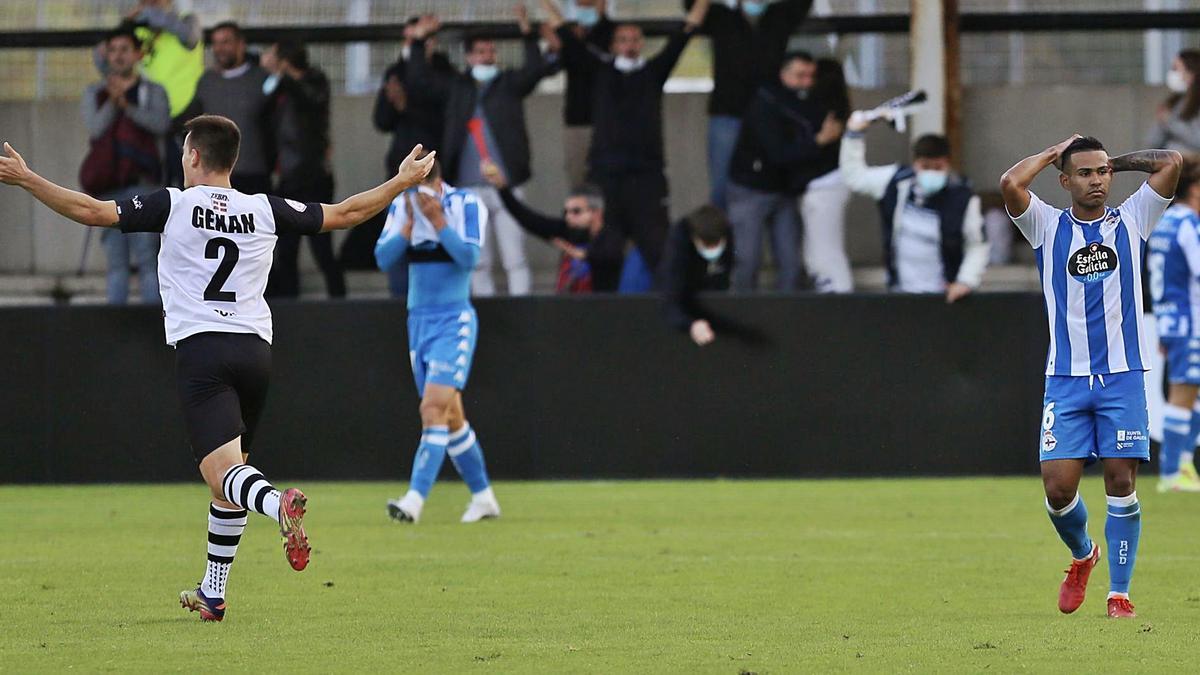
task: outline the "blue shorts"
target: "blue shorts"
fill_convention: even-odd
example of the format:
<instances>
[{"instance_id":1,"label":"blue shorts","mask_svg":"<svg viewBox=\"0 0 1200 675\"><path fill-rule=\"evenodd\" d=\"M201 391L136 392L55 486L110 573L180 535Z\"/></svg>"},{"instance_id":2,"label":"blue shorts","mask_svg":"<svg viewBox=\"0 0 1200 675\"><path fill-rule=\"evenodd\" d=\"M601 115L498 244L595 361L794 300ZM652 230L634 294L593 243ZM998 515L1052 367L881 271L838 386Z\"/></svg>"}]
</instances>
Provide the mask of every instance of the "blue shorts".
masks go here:
<instances>
[{"instance_id":1,"label":"blue shorts","mask_svg":"<svg viewBox=\"0 0 1200 675\"><path fill-rule=\"evenodd\" d=\"M1168 384L1183 384L1200 385L1200 339L1192 338L1160 338L1160 343L1166 352L1166 372Z\"/></svg>"},{"instance_id":2,"label":"blue shorts","mask_svg":"<svg viewBox=\"0 0 1200 675\"><path fill-rule=\"evenodd\" d=\"M413 308L409 310L407 321L410 359L418 395L423 396L426 384L435 384L453 387L459 390L465 389L469 376L477 339L478 320L474 308L464 302L451 305Z\"/></svg>"},{"instance_id":3,"label":"blue shorts","mask_svg":"<svg viewBox=\"0 0 1200 675\"><path fill-rule=\"evenodd\" d=\"M1089 465L1098 459L1127 458L1149 461L1149 440L1148 417L1143 371L1131 371L1114 374L1089 376L1048 376L1046 380L1040 443L1040 461L1066 459L1084 459Z\"/></svg>"}]
</instances>

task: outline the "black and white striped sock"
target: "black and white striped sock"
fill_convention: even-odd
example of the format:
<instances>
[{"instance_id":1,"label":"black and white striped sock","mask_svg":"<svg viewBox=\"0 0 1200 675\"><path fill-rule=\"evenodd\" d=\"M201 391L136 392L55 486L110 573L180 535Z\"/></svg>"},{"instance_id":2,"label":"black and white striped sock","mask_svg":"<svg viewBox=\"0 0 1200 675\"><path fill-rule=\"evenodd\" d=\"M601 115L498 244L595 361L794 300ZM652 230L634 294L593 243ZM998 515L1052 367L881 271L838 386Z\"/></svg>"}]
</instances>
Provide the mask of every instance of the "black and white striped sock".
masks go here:
<instances>
[{"instance_id":1,"label":"black and white striped sock","mask_svg":"<svg viewBox=\"0 0 1200 675\"><path fill-rule=\"evenodd\" d=\"M210 503L208 523L208 540L206 573L201 585L202 592L209 598L224 598L229 569L234 559L240 539L247 522L247 511L242 509L229 510Z\"/></svg>"},{"instance_id":2,"label":"black and white striped sock","mask_svg":"<svg viewBox=\"0 0 1200 675\"><path fill-rule=\"evenodd\" d=\"M222 480L222 492L226 500L243 508L269 517L279 522L280 492L273 487L257 469L249 465L240 464L229 468Z\"/></svg>"}]
</instances>

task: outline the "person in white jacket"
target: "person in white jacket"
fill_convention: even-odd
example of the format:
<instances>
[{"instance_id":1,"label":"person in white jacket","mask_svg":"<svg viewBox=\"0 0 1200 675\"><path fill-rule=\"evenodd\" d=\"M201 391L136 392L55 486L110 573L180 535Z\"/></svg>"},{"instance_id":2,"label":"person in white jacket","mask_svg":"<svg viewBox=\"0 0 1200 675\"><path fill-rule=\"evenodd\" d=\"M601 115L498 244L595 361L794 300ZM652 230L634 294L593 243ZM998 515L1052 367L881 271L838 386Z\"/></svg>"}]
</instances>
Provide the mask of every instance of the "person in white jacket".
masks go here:
<instances>
[{"instance_id":1,"label":"person in white jacket","mask_svg":"<svg viewBox=\"0 0 1200 675\"><path fill-rule=\"evenodd\" d=\"M840 150L840 168L845 182L852 191L875 198L880 206L884 251L890 289L899 292L944 294L947 302L952 303L966 296L979 287L988 262L989 247L984 230L979 198L964 179L952 173L949 143L943 136L923 135L914 144L912 165L896 164L872 167L866 164L863 134L873 119L862 111L851 114Z\"/></svg>"}]
</instances>

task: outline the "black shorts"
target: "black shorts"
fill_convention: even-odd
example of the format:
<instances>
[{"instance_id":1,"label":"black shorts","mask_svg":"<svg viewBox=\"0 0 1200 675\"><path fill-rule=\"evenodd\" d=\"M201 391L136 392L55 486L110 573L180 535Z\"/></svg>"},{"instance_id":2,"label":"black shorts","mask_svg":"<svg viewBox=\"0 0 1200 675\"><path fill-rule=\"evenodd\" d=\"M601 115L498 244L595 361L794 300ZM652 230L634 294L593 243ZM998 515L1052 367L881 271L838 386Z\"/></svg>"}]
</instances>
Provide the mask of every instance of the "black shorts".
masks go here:
<instances>
[{"instance_id":1,"label":"black shorts","mask_svg":"<svg viewBox=\"0 0 1200 675\"><path fill-rule=\"evenodd\" d=\"M255 334L199 333L177 343L177 384L188 437L195 457L198 462L220 447L241 435L243 453L249 453L253 445L255 431L266 399L271 369L271 346Z\"/></svg>"}]
</instances>

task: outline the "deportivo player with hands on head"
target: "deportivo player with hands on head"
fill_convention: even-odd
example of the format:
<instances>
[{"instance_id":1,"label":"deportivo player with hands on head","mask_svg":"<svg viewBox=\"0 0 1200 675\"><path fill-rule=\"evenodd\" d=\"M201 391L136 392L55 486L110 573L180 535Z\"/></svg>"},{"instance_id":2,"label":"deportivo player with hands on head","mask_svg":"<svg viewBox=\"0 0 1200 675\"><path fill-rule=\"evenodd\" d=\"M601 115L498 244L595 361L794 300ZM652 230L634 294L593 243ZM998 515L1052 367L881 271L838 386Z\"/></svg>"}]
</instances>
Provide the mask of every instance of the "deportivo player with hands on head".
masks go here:
<instances>
[{"instance_id":1,"label":"deportivo player with hands on head","mask_svg":"<svg viewBox=\"0 0 1200 675\"><path fill-rule=\"evenodd\" d=\"M307 497L298 488L278 492L257 469L246 463L266 396L271 368L272 315L263 297L278 233L314 234L356 226L385 208L398 194L423 180L436 158L432 153L419 160L423 148L417 145L388 182L335 204L301 203L265 195L246 195L230 188L230 175L237 160L241 135L236 123L221 116L205 115L189 121L183 151L184 191L169 187L121 201L101 201L50 182L34 172L7 142L0 160L0 182L21 187L59 214L86 226L119 227L123 232L156 232L162 235L158 269L167 343L176 348L178 388L190 443L212 498L208 513L208 559L205 577L198 588L180 593L181 604L211 622L225 617L225 582L250 510L277 521L283 535L286 559L297 572L307 566L310 548L302 522Z\"/></svg>"},{"instance_id":2,"label":"deportivo player with hands on head","mask_svg":"<svg viewBox=\"0 0 1200 675\"><path fill-rule=\"evenodd\" d=\"M1073 558L1059 592L1059 611L1072 613L1082 604L1089 575L1100 559L1100 548L1087 534L1087 510L1077 491L1085 464L1102 460L1107 506L1105 531L1111 579L1106 609L1109 617L1136 617L1128 595L1141 529L1135 482L1138 465L1149 460L1149 429L1143 374L1150 362L1143 342L1142 257L1145 243L1173 197L1183 161L1180 153L1169 150L1142 150L1111 158L1097 139L1076 135L1022 160L1004 173L1000 185L1008 213L1036 253L1048 319L1050 338L1040 442L1041 471L1050 519ZM1072 197L1069 208L1052 208L1028 189L1038 173L1052 165L1060 170L1059 183ZM1114 173L1125 171L1149 172L1149 179L1117 208L1105 205Z\"/></svg>"}]
</instances>

